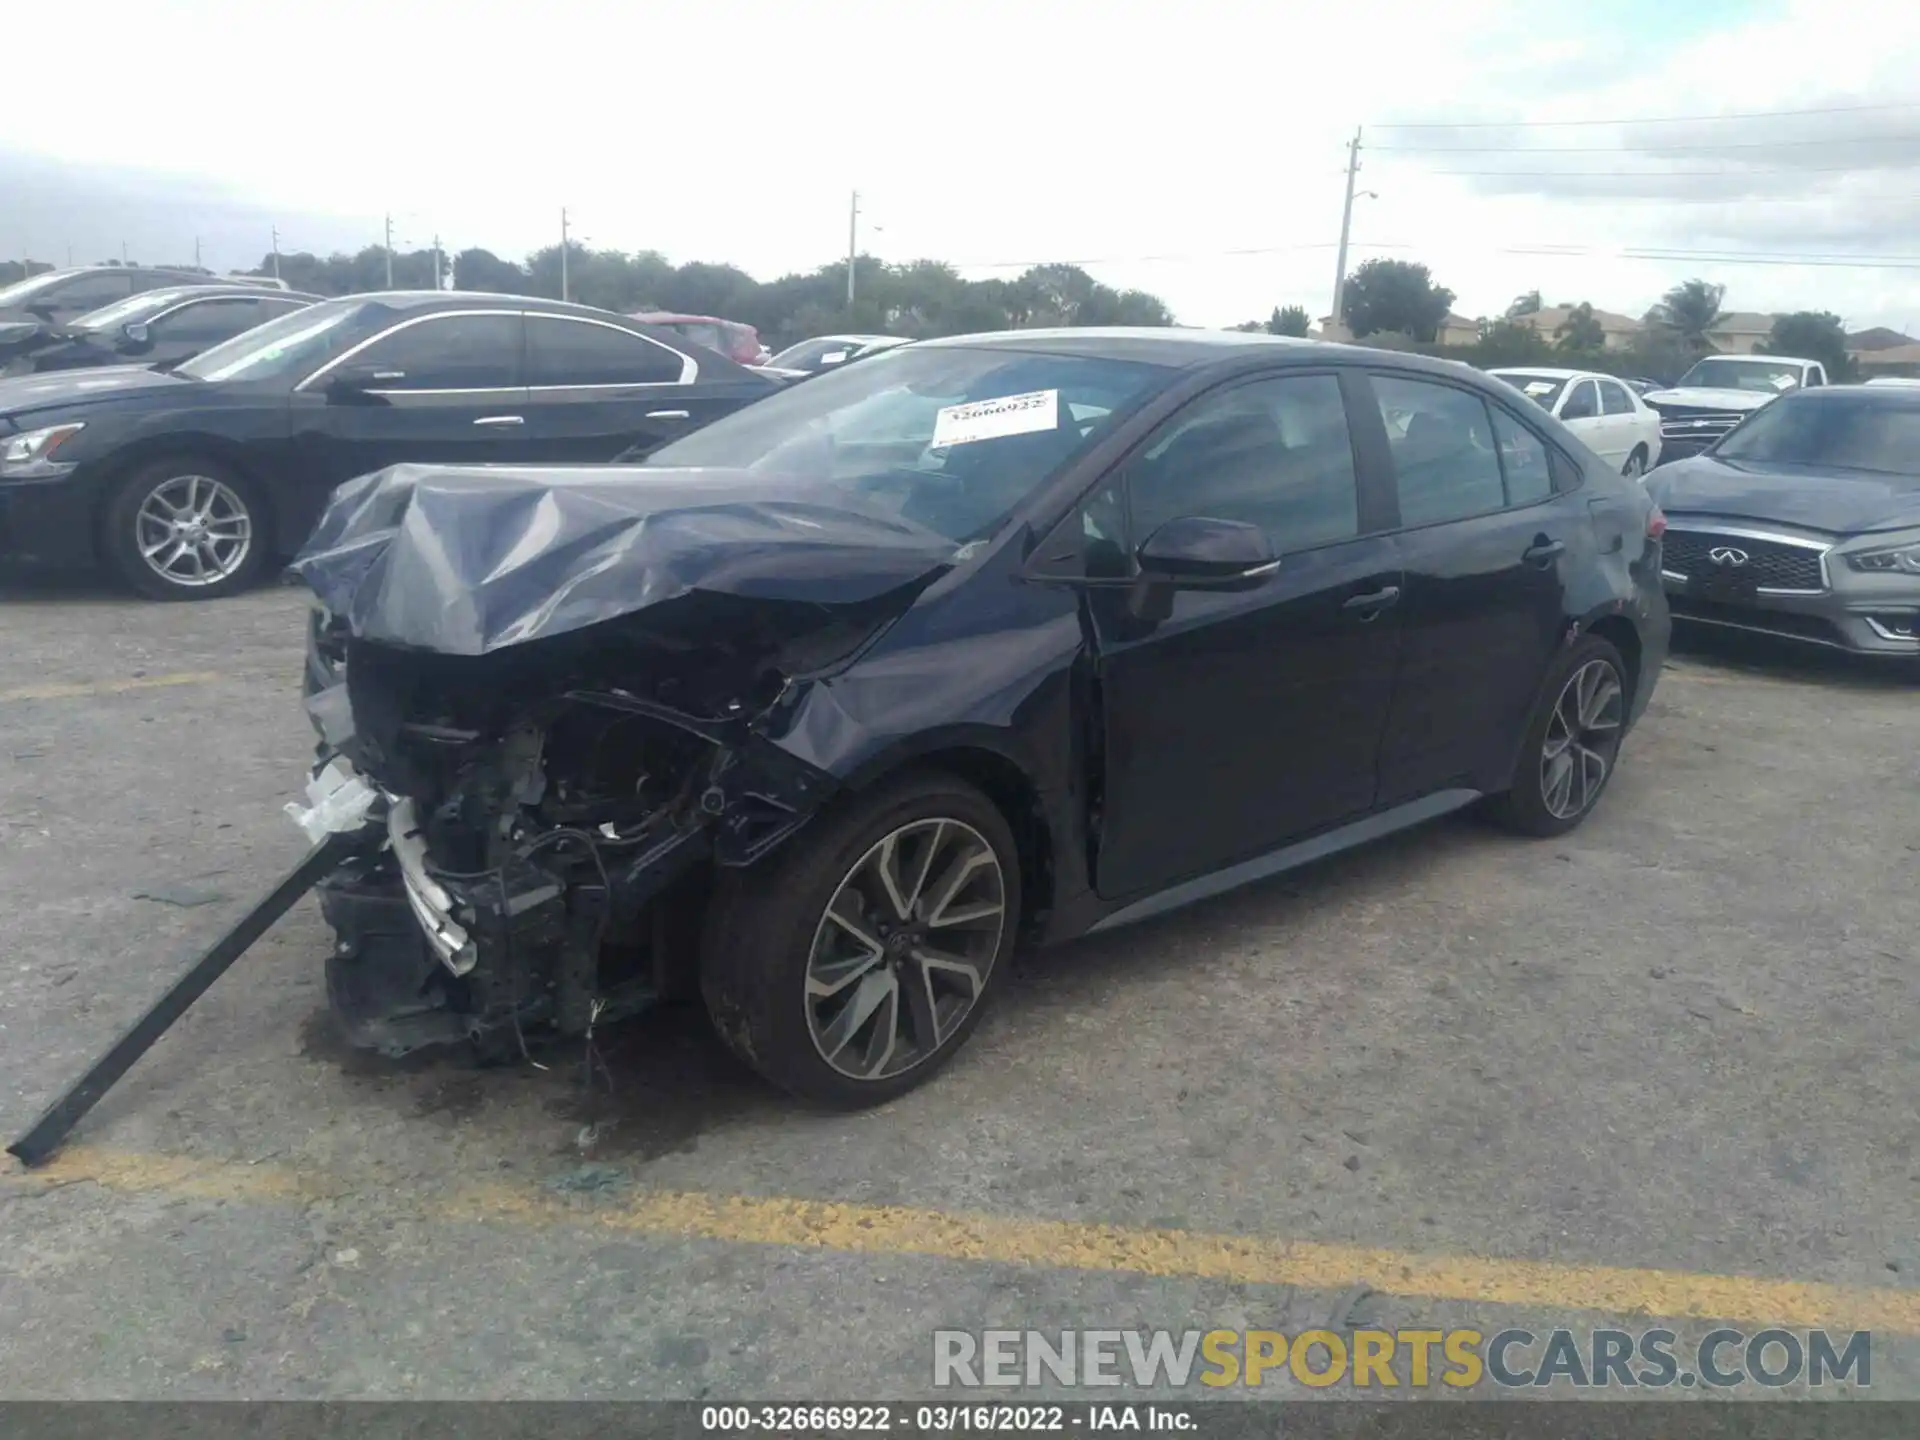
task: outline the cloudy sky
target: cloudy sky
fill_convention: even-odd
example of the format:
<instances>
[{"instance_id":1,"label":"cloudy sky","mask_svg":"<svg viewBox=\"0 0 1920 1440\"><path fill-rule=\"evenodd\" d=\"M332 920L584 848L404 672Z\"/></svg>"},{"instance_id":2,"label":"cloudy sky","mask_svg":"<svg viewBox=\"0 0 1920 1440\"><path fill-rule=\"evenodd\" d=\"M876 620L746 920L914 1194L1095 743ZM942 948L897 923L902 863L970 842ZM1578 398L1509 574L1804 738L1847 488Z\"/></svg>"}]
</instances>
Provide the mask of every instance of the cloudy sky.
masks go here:
<instances>
[{"instance_id":1,"label":"cloudy sky","mask_svg":"<svg viewBox=\"0 0 1920 1440\"><path fill-rule=\"evenodd\" d=\"M218 269L257 263L277 223L286 250L376 243L390 211L400 246L481 245L515 257L557 238L562 204L588 244L736 263L764 278L844 254L850 191L861 191L863 248L886 259L947 258L978 277L1055 259L1079 261L1108 283L1157 291L1187 324L1224 325L1294 302L1323 315L1331 300L1346 140L1364 129L1353 255L1424 260L1470 316L1497 311L1523 289L1638 315L1667 286L1696 274L1727 284L1729 309L1831 308L1850 325L1920 326L1920 7L1850 0L1616 0L1604 5L1346 0L1336 8L1267 0L1093 1L717 0L668 7L621 0L332 0L324 7L267 0L108 1L85 32L59 33L72 67L10 68L9 113L56 118L0 136L0 253L60 261L128 252L149 263L201 254Z\"/></svg>"}]
</instances>

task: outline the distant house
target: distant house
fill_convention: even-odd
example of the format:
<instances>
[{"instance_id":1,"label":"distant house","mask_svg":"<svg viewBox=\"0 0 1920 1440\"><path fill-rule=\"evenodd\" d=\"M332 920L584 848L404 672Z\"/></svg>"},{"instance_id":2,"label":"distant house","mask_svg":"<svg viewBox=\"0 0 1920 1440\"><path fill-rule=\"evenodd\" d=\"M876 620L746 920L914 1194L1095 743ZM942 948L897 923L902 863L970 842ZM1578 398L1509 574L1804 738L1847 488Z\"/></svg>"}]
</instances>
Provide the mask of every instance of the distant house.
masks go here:
<instances>
[{"instance_id":1,"label":"distant house","mask_svg":"<svg viewBox=\"0 0 1920 1440\"><path fill-rule=\"evenodd\" d=\"M1920 376L1920 342L1908 341L1903 344L1884 348L1853 351L1853 357L1863 378L1879 376Z\"/></svg>"},{"instance_id":2,"label":"distant house","mask_svg":"<svg viewBox=\"0 0 1920 1440\"><path fill-rule=\"evenodd\" d=\"M1603 349L1616 350L1628 348L1643 334L1645 327L1642 322L1631 317L1595 308L1593 314L1603 330ZM1548 343L1556 343L1561 329L1566 323L1573 307L1551 306L1530 314L1514 317L1517 323L1529 326Z\"/></svg>"},{"instance_id":3,"label":"distant house","mask_svg":"<svg viewBox=\"0 0 1920 1440\"><path fill-rule=\"evenodd\" d=\"M1436 331L1436 340L1445 346L1463 346L1475 344L1480 338L1480 324L1478 320L1449 312Z\"/></svg>"},{"instance_id":4,"label":"distant house","mask_svg":"<svg viewBox=\"0 0 1920 1440\"><path fill-rule=\"evenodd\" d=\"M1720 315L1708 333L1709 342L1721 353L1751 354L1770 339L1776 316L1757 312L1730 312Z\"/></svg>"},{"instance_id":5,"label":"distant house","mask_svg":"<svg viewBox=\"0 0 1920 1440\"><path fill-rule=\"evenodd\" d=\"M1920 344L1912 337L1888 327L1873 327L1847 335L1847 348L1851 354L1860 355Z\"/></svg>"}]
</instances>

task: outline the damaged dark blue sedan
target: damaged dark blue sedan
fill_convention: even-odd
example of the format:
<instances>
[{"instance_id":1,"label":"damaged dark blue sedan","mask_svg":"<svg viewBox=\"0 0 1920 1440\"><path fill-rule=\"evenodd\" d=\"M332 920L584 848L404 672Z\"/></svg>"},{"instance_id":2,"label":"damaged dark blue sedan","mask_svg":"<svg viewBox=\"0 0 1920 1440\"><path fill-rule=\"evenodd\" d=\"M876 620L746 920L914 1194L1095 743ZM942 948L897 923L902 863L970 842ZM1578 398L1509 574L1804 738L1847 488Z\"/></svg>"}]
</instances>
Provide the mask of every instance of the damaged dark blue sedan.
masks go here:
<instances>
[{"instance_id":1,"label":"damaged dark blue sedan","mask_svg":"<svg viewBox=\"0 0 1920 1440\"><path fill-rule=\"evenodd\" d=\"M923 1081L965 1041L1019 940L1055 941L1150 915L1478 802L1523 833L1554 836L1591 814L1653 689L1668 643L1658 508L1534 406L1463 367L1369 350L1200 331L1027 331L913 345L770 397L627 467L597 470L397 467L342 488L296 567L319 601L308 700L327 757L296 816L314 837L354 830L372 838L322 886L331 998L353 1040L392 1053L454 1040L513 1056L540 1033L574 1034L667 996L701 994L723 1039L769 1080L816 1101L872 1104Z\"/></svg>"}]
</instances>

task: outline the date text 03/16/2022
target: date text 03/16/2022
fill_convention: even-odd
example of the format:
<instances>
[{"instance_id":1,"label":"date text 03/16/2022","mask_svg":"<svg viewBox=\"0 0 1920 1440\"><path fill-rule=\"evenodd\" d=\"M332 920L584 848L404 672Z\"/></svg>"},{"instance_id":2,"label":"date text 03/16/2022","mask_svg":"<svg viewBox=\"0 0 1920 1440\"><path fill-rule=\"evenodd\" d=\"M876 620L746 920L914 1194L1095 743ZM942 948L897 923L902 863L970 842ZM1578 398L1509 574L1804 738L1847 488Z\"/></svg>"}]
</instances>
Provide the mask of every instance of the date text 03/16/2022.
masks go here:
<instances>
[{"instance_id":1,"label":"date text 03/16/2022","mask_svg":"<svg viewBox=\"0 0 1920 1440\"><path fill-rule=\"evenodd\" d=\"M1193 1432L1199 1427L1191 1406L1122 1403L1098 1404L877 1404L811 1405L807 1404L704 1406L701 1413L702 1430L720 1433L829 1434L894 1431L927 1434L1111 1431Z\"/></svg>"}]
</instances>

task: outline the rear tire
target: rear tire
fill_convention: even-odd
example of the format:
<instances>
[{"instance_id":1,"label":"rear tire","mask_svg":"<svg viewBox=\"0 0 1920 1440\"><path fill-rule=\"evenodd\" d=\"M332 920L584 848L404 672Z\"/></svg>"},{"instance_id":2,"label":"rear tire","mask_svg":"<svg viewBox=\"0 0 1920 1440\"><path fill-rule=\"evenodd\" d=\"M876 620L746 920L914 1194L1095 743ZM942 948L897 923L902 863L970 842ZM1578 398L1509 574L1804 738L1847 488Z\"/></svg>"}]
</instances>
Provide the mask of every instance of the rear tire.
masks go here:
<instances>
[{"instance_id":1,"label":"rear tire","mask_svg":"<svg viewBox=\"0 0 1920 1440\"><path fill-rule=\"evenodd\" d=\"M131 588L149 598L163 600L203 600L231 595L254 584L267 562L271 539L267 513L255 487L229 467L203 456L178 455L143 464L122 482L109 499L102 517L102 556Z\"/></svg>"},{"instance_id":2,"label":"rear tire","mask_svg":"<svg viewBox=\"0 0 1920 1440\"><path fill-rule=\"evenodd\" d=\"M1526 836L1553 837L1574 829L1591 813L1615 770L1631 701L1627 669L1618 649L1605 639L1588 634L1562 653L1550 668L1530 720L1510 790L1489 800L1485 810L1497 823Z\"/></svg>"},{"instance_id":3,"label":"rear tire","mask_svg":"<svg viewBox=\"0 0 1920 1440\"><path fill-rule=\"evenodd\" d=\"M1628 458L1622 473L1626 478L1639 479L1647 473L1648 457L1646 449L1642 446L1636 448Z\"/></svg>"},{"instance_id":4,"label":"rear tire","mask_svg":"<svg viewBox=\"0 0 1920 1440\"><path fill-rule=\"evenodd\" d=\"M718 868L702 949L700 984L710 1017L725 1044L762 1076L800 1098L843 1109L887 1102L931 1078L967 1040L1014 945L1020 911L1020 866L1015 840L997 808L977 789L943 773L920 771L851 797L809 825L775 855L748 870Z\"/></svg>"}]
</instances>

